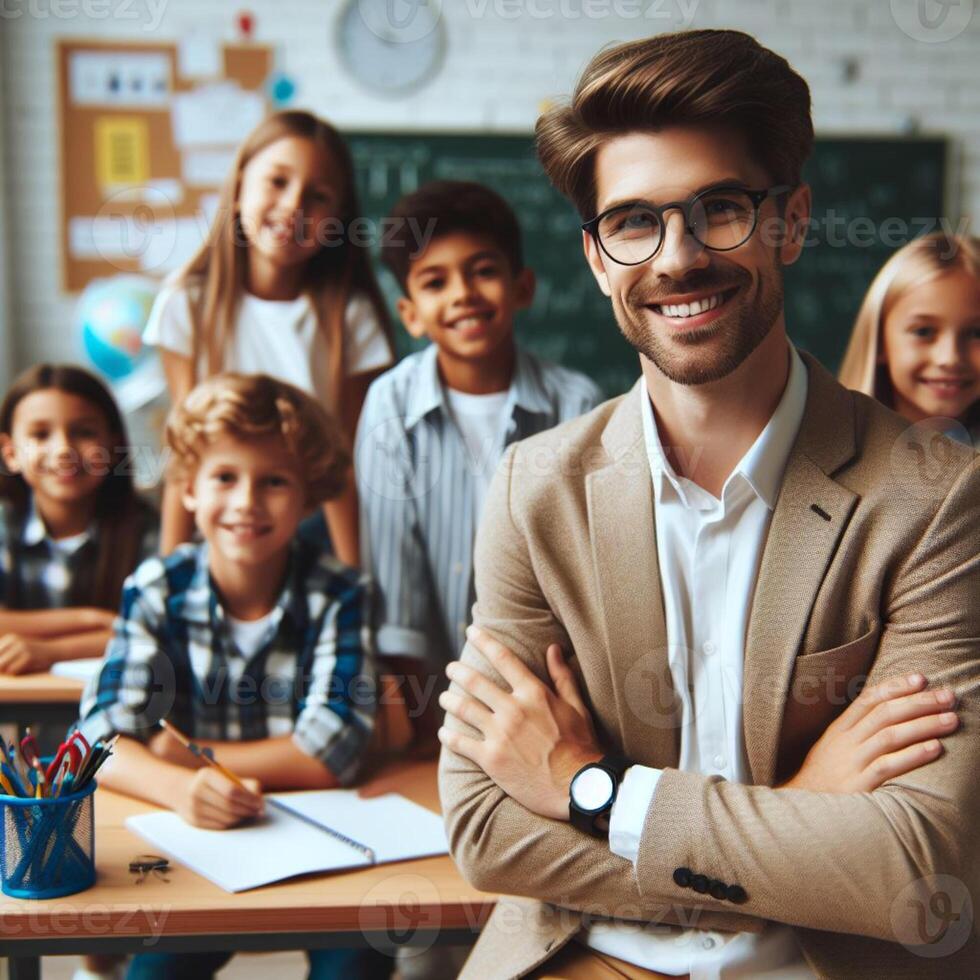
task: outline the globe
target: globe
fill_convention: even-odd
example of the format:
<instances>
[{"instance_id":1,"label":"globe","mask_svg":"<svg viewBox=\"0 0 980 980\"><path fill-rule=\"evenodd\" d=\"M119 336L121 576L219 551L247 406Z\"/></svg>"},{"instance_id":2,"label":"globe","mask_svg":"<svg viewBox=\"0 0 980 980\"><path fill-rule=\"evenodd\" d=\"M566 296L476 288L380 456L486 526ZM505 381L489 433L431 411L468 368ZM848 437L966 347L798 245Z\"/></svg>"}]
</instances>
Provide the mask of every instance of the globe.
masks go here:
<instances>
[{"instance_id":1,"label":"globe","mask_svg":"<svg viewBox=\"0 0 980 980\"><path fill-rule=\"evenodd\" d=\"M157 396L165 384L154 349L142 344L142 334L158 290L158 283L151 278L135 275L121 275L110 278L93 280L80 296L76 310L76 322L84 360L108 381L124 411L136 408Z\"/></svg>"},{"instance_id":2,"label":"globe","mask_svg":"<svg viewBox=\"0 0 980 980\"><path fill-rule=\"evenodd\" d=\"M81 295L77 310L83 348L87 361L111 382L120 380L130 375L153 354L152 349L144 348L141 337L157 291L157 284L152 280L138 276L119 276L108 279L101 279L91 282Z\"/></svg>"}]
</instances>

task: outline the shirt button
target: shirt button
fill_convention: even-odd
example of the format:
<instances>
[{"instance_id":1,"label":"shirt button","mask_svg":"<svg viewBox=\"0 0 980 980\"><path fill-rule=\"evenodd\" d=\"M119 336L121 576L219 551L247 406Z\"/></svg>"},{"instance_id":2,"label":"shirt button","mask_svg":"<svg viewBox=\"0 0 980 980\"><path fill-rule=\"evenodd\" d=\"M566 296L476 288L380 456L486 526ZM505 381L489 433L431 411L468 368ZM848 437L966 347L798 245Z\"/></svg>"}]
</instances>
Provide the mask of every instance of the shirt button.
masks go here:
<instances>
[{"instance_id":1,"label":"shirt button","mask_svg":"<svg viewBox=\"0 0 980 980\"><path fill-rule=\"evenodd\" d=\"M715 946L715 941L712 937L707 937L702 940L702 945L705 950L712 950Z\"/></svg>"},{"instance_id":2,"label":"shirt button","mask_svg":"<svg viewBox=\"0 0 980 980\"><path fill-rule=\"evenodd\" d=\"M706 641L703 645L702 649L704 654L709 656L716 651L716 645L711 641Z\"/></svg>"},{"instance_id":3,"label":"shirt button","mask_svg":"<svg viewBox=\"0 0 980 980\"><path fill-rule=\"evenodd\" d=\"M724 769L727 763L727 759L721 754L714 756L713 761L714 768L720 769Z\"/></svg>"}]
</instances>

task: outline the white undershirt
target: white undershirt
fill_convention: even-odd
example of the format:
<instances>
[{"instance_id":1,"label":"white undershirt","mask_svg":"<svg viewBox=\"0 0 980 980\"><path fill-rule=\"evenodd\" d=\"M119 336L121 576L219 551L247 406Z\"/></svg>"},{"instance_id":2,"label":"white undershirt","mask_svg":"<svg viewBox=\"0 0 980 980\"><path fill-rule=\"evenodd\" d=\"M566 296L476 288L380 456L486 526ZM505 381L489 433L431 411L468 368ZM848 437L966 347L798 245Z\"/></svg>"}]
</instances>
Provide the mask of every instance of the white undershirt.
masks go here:
<instances>
[{"instance_id":1,"label":"white undershirt","mask_svg":"<svg viewBox=\"0 0 980 980\"><path fill-rule=\"evenodd\" d=\"M67 557L73 554L84 544L90 539L90 532L86 530L76 535L60 538L53 538L49 537L49 542L58 552Z\"/></svg>"},{"instance_id":2,"label":"white undershirt","mask_svg":"<svg viewBox=\"0 0 980 980\"><path fill-rule=\"evenodd\" d=\"M758 572L785 466L803 416L807 390L807 368L793 348L787 387L770 421L725 482L720 501L688 479L679 477L665 458L646 386L640 385L645 439L654 489L656 541L666 621L669 665L674 689L681 704L679 769L746 783L750 781L742 728L742 682L747 628ZM680 927L607 921L594 924L578 938L588 946L644 968L671 975L691 974L692 980L728 980L762 977L783 980L813 977L789 925L771 923L760 933L726 933ZM661 770L635 765L627 771L611 813L609 845L612 852L636 864L645 820L652 804ZM711 868L695 868L692 856L692 871L710 876Z\"/></svg>"},{"instance_id":3,"label":"white undershirt","mask_svg":"<svg viewBox=\"0 0 980 980\"><path fill-rule=\"evenodd\" d=\"M270 625L276 613L275 609L259 619L247 621L227 615L227 620L231 636L238 649L245 658L249 658L259 651L264 644L270 630Z\"/></svg>"},{"instance_id":4,"label":"white undershirt","mask_svg":"<svg viewBox=\"0 0 980 980\"><path fill-rule=\"evenodd\" d=\"M475 478L473 482L475 512L479 518L494 473L503 453L505 426L505 412L510 394L508 390L482 395L468 394L447 387L446 391L451 414L461 433L470 458L470 466Z\"/></svg>"}]
</instances>

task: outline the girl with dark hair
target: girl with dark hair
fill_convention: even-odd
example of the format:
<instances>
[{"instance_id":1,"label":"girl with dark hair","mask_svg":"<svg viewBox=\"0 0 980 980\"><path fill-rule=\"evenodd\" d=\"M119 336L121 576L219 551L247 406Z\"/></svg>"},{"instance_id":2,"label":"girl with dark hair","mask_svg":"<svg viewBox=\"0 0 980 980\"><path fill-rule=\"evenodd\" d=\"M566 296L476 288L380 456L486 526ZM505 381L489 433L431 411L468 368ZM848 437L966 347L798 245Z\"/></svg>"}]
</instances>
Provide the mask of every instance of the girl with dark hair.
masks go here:
<instances>
[{"instance_id":1,"label":"girl with dark hair","mask_svg":"<svg viewBox=\"0 0 980 980\"><path fill-rule=\"evenodd\" d=\"M124 579L142 559L156 550L157 514L137 493L133 483L131 451L121 415L108 389L89 372L73 366L40 364L17 377L0 407L0 658L0 674L44 671L57 661L101 656L109 638Z\"/></svg>"}]
</instances>

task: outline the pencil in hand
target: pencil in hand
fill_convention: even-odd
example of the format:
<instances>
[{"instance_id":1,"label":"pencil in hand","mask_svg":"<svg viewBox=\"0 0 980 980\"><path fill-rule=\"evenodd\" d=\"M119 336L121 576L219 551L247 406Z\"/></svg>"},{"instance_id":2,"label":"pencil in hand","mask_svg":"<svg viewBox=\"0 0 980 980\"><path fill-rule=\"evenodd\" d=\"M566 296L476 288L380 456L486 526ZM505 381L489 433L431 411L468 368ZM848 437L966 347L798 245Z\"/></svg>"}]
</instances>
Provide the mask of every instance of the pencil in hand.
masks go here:
<instances>
[{"instance_id":1,"label":"pencil in hand","mask_svg":"<svg viewBox=\"0 0 980 980\"><path fill-rule=\"evenodd\" d=\"M239 777L216 760L213 751L210 747L201 747L189 739L168 721L162 719L161 724L163 728L194 755L203 760L206 764L215 768L226 778L247 792L253 792Z\"/></svg>"}]
</instances>

